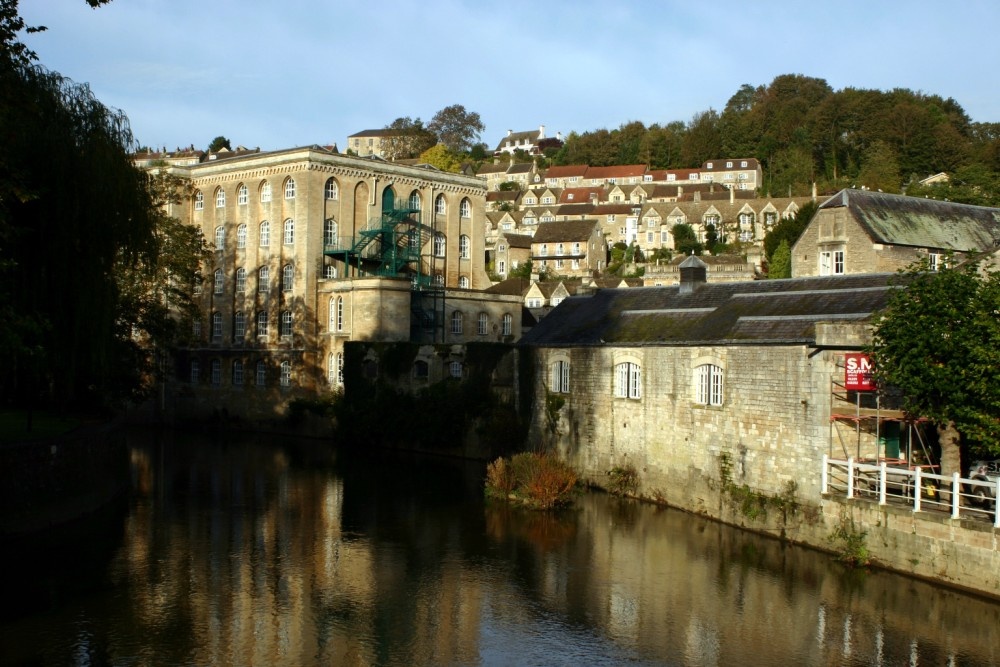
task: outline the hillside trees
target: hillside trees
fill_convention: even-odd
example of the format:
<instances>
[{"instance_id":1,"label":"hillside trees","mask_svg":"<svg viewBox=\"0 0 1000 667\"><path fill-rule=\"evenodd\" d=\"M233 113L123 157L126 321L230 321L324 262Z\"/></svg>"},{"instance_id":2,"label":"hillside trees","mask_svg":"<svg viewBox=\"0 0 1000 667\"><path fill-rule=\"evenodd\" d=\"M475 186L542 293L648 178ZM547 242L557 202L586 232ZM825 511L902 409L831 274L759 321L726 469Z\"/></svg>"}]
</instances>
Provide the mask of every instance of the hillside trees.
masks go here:
<instances>
[{"instance_id":1,"label":"hillside trees","mask_svg":"<svg viewBox=\"0 0 1000 667\"><path fill-rule=\"evenodd\" d=\"M415 158L438 142L435 134L426 128L420 118L401 117L396 119L384 129L393 131L382 137L381 148L383 156L388 160L409 159Z\"/></svg>"},{"instance_id":2,"label":"hillside trees","mask_svg":"<svg viewBox=\"0 0 1000 667\"><path fill-rule=\"evenodd\" d=\"M427 127L450 152L457 154L468 153L478 143L481 133L486 129L478 113L467 111L463 105L455 104L446 107L437 112L429 123Z\"/></svg>"}]
</instances>

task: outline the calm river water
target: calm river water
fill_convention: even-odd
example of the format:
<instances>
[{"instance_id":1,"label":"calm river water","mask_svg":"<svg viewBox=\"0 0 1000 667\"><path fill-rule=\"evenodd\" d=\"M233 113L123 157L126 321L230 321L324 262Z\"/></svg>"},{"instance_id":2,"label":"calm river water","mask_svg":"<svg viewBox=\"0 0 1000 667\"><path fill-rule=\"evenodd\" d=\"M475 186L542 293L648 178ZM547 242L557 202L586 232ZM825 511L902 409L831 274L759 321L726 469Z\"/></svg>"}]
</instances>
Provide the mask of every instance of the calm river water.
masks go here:
<instances>
[{"instance_id":1,"label":"calm river water","mask_svg":"<svg viewBox=\"0 0 1000 667\"><path fill-rule=\"evenodd\" d=\"M481 464L397 455L362 458L319 443L263 438L210 438L180 434L139 432L131 435L133 490L126 503L43 543L12 545L5 554L0 625L0 663L7 665L988 665L1000 664L1000 605L883 572L849 572L825 555L748 534L677 511L592 493L582 496L575 509L556 515L516 512L483 504Z\"/></svg>"}]
</instances>

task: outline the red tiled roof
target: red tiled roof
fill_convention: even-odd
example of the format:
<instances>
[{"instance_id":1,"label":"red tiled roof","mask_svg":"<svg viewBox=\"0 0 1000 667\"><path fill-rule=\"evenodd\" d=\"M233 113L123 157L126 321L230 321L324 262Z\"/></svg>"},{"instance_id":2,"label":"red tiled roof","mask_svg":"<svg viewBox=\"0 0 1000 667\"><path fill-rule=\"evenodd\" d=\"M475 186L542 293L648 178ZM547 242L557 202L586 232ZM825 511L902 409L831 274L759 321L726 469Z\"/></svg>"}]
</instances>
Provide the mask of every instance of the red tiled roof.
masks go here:
<instances>
[{"instance_id":1,"label":"red tiled roof","mask_svg":"<svg viewBox=\"0 0 1000 667\"><path fill-rule=\"evenodd\" d=\"M591 167L587 169L585 177L589 179L600 179L617 178L640 177L646 173L647 169L646 165L615 165L617 166L597 167Z\"/></svg>"}]
</instances>

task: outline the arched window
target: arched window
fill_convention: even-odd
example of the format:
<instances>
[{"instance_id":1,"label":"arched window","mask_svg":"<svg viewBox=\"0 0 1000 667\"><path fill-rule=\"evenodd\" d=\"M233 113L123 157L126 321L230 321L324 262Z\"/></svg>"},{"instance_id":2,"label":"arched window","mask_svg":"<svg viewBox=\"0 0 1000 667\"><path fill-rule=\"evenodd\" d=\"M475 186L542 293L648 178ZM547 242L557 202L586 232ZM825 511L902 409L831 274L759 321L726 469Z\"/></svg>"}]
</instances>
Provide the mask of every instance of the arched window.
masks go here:
<instances>
[{"instance_id":1,"label":"arched window","mask_svg":"<svg viewBox=\"0 0 1000 667\"><path fill-rule=\"evenodd\" d=\"M421 198L419 193L416 189L410 193L408 203L408 208L419 211L421 208Z\"/></svg>"},{"instance_id":2,"label":"arched window","mask_svg":"<svg viewBox=\"0 0 1000 667\"><path fill-rule=\"evenodd\" d=\"M257 315L257 336L268 336L268 315L267 311L260 311Z\"/></svg>"},{"instance_id":3,"label":"arched window","mask_svg":"<svg viewBox=\"0 0 1000 667\"><path fill-rule=\"evenodd\" d=\"M283 243L286 245L292 245L294 242L294 221L291 219L285 219L283 227Z\"/></svg>"},{"instance_id":4,"label":"arched window","mask_svg":"<svg viewBox=\"0 0 1000 667\"><path fill-rule=\"evenodd\" d=\"M462 334L463 330L463 315L461 311L454 311L451 317L451 334Z\"/></svg>"},{"instance_id":5,"label":"arched window","mask_svg":"<svg viewBox=\"0 0 1000 667\"><path fill-rule=\"evenodd\" d=\"M461 259L469 259L471 255L471 240L469 236L463 234L460 236L459 243L459 255Z\"/></svg>"},{"instance_id":6,"label":"arched window","mask_svg":"<svg viewBox=\"0 0 1000 667\"><path fill-rule=\"evenodd\" d=\"M464 198L463 199L460 204L460 218L470 218L472 217L471 213L472 211L470 199Z\"/></svg>"},{"instance_id":7,"label":"arched window","mask_svg":"<svg viewBox=\"0 0 1000 667\"><path fill-rule=\"evenodd\" d=\"M220 187L216 189L215 196L215 204L216 208L224 208L226 204L226 198L225 191Z\"/></svg>"},{"instance_id":8,"label":"arched window","mask_svg":"<svg viewBox=\"0 0 1000 667\"><path fill-rule=\"evenodd\" d=\"M261 266L258 272L258 293L267 293L269 290L269 266Z\"/></svg>"},{"instance_id":9,"label":"arched window","mask_svg":"<svg viewBox=\"0 0 1000 667\"><path fill-rule=\"evenodd\" d=\"M719 406L723 405L723 369L719 366L712 364L703 364L696 367L694 371L695 402L702 405Z\"/></svg>"},{"instance_id":10,"label":"arched window","mask_svg":"<svg viewBox=\"0 0 1000 667\"><path fill-rule=\"evenodd\" d=\"M382 211L384 212L393 210L395 207L395 193L391 186L384 189L382 195Z\"/></svg>"},{"instance_id":11,"label":"arched window","mask_svg":"<svg viewBox=\"0 0 1000 667\"><path fill-rule=\"evenodd\" d=\"M458 286L463 289L468 289L470 285L469 277L464 275L459 277Z\"/></svg>"},{"instance_id":12,"label":"arched window","mask_svg":"<svg viewBox=\"0 0 1000 667\"><path fill-rule=\"evenodd\" d=\"M343 385L344 381L344 360L343 353L336 353L336 381L337 385Z\"/></svg>"},{"instance_id":13,"label":"arched window","mask_svg":"<svg viewBox=\"0 0 1000 667\"><path fill-rule=\"evenodd\" d=\"M337 200L339 197L339 187L335 179L332 177L326 181L324 191L326 201L327 200Z\"/></svg>"},{"instance_id":14,"label":"arched window","mask_svg":"<svg viewBox=\"0 0 1000 667\"><path fill-rule=\"evenodd\" d=\"M247 224L240 224L237 229L237 248L242 249L246 248L248 231L247 233Z\"/></svg>"},{"instance_id":15,"label":"arched window","mask_svg":"<svg viewBox=\"0 0 1000 667\"><path fill-rule=\"evenodd\" d=\"M270 239L270 226L268 221L264 221L260 224L259 235L259 246L264 247L268 247Z\"/></svg>"},{"instance_id":16,"label":"arched window","mask_svg":"<svg viewBox=\"0 0 1000 667\"><path fill-rule=\"evenodd\" d=\"M245 292L246 286L246 270L241 267L236 270L235 275L235 291L239 293L240 292Z\"/></svg>"},{"instance_id":17,"label":"arched window","mask_svg":"<svg viewBox=\"0 0 1000 667\"><path fill-rule=\"evenodd\" d=\"M244 184L239 184L237 191L238 197L237 201L238 205L244 205L248 204L248 187Z\"/></svg>"},{"instance_id":18,"label":"arched window","mask_svg":"<svg viewBox=\"0 0 1000 667\"><path fill-rule=\"evenodd\" d=\"M260 187L260 201L263 203L272 202L272 192L271 185L268 181L263 181Z\"/></svg>"},{"instance_id":19,"label":"arched window","mask_svg":"<svg viewBox=\"0 0 1000 667\"><path fill-rule=\"evenodd\" d=\"M459 379L463 376L463 367L462 362L458 361L453 361L449 363L449 373L450 377L454 378Z\"/></svg>"},{"instance_id":20,"label":"arched window","mask_svg":"<svg viewBox=\"0 0 1000 667\"><path fill-rule=\"evenodd\" d=\"M335 323L336 327L336 331L344 331L344 301L343 297L338 297L336 305L336 319Z\"/></svg>"},{"instance_id":21,"label":"arched window","mask_svg":"<svg viewBox=\"0 0 1000 667\"><path fill-rule=\"evenodd\" d=\"M641 368L637 363L631 362L622 362L615 366L614 396L620 398L641 399Z\"/></svg>"},{"instance_id":22,"label":"arched window","mask_svg":"<svg viewBox=\"0 0 1000 667\"><path fill-rule=\"evenodd\" d=\"M263 360L259 360L256 364L255 377L255 382L256 386L261 387L265 386L266 382L266 364Z\"/></svg>"},{"instance_id":23,"label":"arched window","mask_svg":"<svg viewBox=\"0 0 1000 667\"><path fill-rule=\"evenodd\" d=\"M324 225L324 245L329 247L336 246L337 240L338 225L333 218L325 220Z\"/></svg>"},{"instance_id":24,"label":"arched window","mask_svg":"<svg viewBox=\"0 0 1000 667\"><path fill-rule=\"evenodd\" d=\"M213 289L213 293L220 296L223 292L224 286L224 275L222 269L217 269L214 273Z\"/></svg>"},{"instance_id":25,"label":"arched window","mask_svg":"<svg viewBox=\"0 0 1000 667\"><path fill-rule=\"evenodd\" d=\"M225 227L220 225L215 228L215 248L218 252L224 250L225 242Z\"/></svg>"},{"instance_id":26,"label":"arched window","mask_svg":"<svg viewBox=\"0 0 1000 667\"><path fill-rule=\"evenodd\" d=\"M332 264L328 264L324 266L324 279L337 279L337 267Z\"/></svg>"},{"instance_id":27,"label":"arched window","mask_svg":"<svg viewBox=\"0 0 1000 667\"><path fill-rule=\"evenodd\" d=\"M195 192L194 199L194 207L196 211L203 210L204 204L204 194L199 190Z\"/></svg>"},{"instance_id":28,"label":"arched window","mask_svg":"<svg viewBox=\"0 0 1000 667\"><path fill-rule=\"evenodd\" d=\"M237 311L234 315L234 329L233 338L235 342L240 342L245 338L246 332L246 319L244 311Z\"/></svg>"},{"instance_id":29,"label":"arched window","mask_svg":"<svg viewBox=\"0 0 1000 667\"><path fill-rule=\"evenodd\" d=\"M289 337L292 335L293 327L293 315L291 311L284 311L281 313L280 330L280 335L283 337Z\"/></svg>"},{"instance_id":30,"label":"arched window","mask_svg":"<svg viewBox=\"0 0 1000 667\"><path fill-rule=\"evenodd\" d=\"M570 363L566 359L553 362L550 367L549 387L551 392L556 393L569 393Z\"/></svg>"},{"instance_id":31,"label":"arched window","mask_svg":"<svg viewBox=\"0 0 1000 667\"><path fill-rule=\"evenodd\" d=\"M512 335L512 321L513 319L511 314L508 313L503 315L502 320L502 336L508 336Z\"/></svg>"},{"instance_id":32,"label":"arched window","mask_svg":"<svg viewBox=\"0 0 1000 667\"><path fill-rule=\"evenodd\" d=\"M433 251L435 256L440 257L445 257L446 239L444 234L440 232L436 232L433 241Z\"/></svg>"},{"instance_id":33,"label":"arched window","mask_svg":"<svg viewBox=\"0 0 1000 667\"><path fill-rule=\"evenodd\" d=\"M478 314L477 321L477 335L483 336L488 333L488 316L486 312L482 312Z\"/></svg>"},{"instance_id":34,"label":"arched window","mask_svg":"<svg viewBox=\"0 0 1000 667\"><path fill-rule=\"evenodd\" d=\"M337 308L337 297L332 297L329 299L328 318L328 331L333 332L337 330L336 327L337 318L336 314Z\"/></svg>"},{"instance_id":35,"label":"arched window","mask_svg":"<svg viewBox=\"0 0 1000 667\"><path fill-rule=\"evenodd\" d=\"M233 361L232 368L232 384L235 386L242 386L244 383L244 367L242 359L237 359Z\"/></svg>"},{"instance_id":36,"label":"arched window","mask_svg":"<svg viewBox=\"0 0 1000 667\"><path fill-rule=\"evenodd\" d=\"M435 200L435 213L439 215L444 215L447 209L446 204L446 199L443 194L439 194Z\"/></svg>"},{"instance_id":37,"label":"arched window","mask_svg":"<svg viewBox=\"0 0 1000 667\"><path fill-rule=\"evenodd\" d=\"M286 264L282 269L282 292L289 292L293 290L294 274L294 267L290 264Z\"/></svg>"},{"instance_id":38,"label":"arched window","mask_svg":"<svg viewBox=\"0 0 1000 667\"><path fill-rule=\"evenodd\" d=\"M213 312L212 317L212 338L215 340L221 340L222 336L222 314L219 312Z\"/></svg>"},{"instance_id":39,"label":"arched window","mask_svg":"<svg viewBox=\"0 0 1000 667\"><path fill-rule=\"evenodd\" d=\"M295 182L293 178L290 177L285 180L284 187L284 198L287 200L294 199L296 194L296 186Z\"/></svg>"}]
</instances>

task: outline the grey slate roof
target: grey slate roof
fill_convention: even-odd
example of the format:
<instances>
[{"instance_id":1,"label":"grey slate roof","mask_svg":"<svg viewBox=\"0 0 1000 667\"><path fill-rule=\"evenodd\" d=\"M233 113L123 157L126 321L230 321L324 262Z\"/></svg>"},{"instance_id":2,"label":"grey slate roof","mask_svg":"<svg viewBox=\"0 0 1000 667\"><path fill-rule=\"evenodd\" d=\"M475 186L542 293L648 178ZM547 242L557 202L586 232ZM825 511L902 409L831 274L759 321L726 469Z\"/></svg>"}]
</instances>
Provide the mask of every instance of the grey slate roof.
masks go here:
<instances>
[{"instance_id":1,"label":"grey slate roof","mask_svg":"<svg viewBox=\"0 0 1000 667\"><path fill-rule=\"evenodd\" d=\"M863 322L886 305L895 274L862 274L854 275L731 283L701 284L691 293L681 293L680 286L598 290L595 295L570 297L521 339L520 345L551 347L615 345L806 344L815 343L817 321Z\"/></svg>"},{"instance_id":2,"label":"grey slate roof","mask_svg":"<svg viewBox=\"0 0 1000 667\"><path fill-rule=\"evenodd\" d=\"M965 251L987 251L1000 245L1000 209L968 205L929 199L846 188L821 204L820 210L842 207L847 207L852 215L866 230L873 240L886 244Z\"/></svg>"},{"instance_id":3,"label":"grey slate roof","mask_svg":"<svg viewBox=\"0 0 1000 667\"><path fill-rule=\"evenodd\" d=\"M598 221L591 219L578 220L556 221L540 223L533 237L533 243L569 242L578 241L587 241L593 233Z\"/></svg>"}]
</instances>

